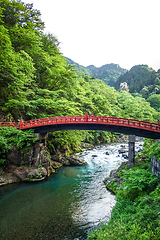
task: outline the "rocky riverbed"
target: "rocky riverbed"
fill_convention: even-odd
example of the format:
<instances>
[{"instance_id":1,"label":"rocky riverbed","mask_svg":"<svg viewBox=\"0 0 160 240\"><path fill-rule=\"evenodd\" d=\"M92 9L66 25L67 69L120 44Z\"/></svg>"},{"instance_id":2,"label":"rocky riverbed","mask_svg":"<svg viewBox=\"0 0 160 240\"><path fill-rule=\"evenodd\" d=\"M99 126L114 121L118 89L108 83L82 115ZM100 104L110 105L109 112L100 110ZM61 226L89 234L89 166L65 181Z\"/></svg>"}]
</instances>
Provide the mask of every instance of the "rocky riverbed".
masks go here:
<instances>
[{"instance_id":1,"label":"rocky riverbed","mask_svg":"<svg viewBox=\"0 0 160 240\"><path fill-rule=\"evenodd\" d=\"M87 231L92 231L92 228L96 227L101 222L108 222L110 218L112 209L116 202L115 197L111 192L107 190L103 181L112 172L120 166L122 162L127 161L118 150L123 149L127 155L128 147L127 141L124 143L114 143L95 146L94 149L89 150L87 149L82 152L75 154L86 161L88 163L81 166L68 166L62 167L57 171L56 175L52 174L47 178L47 181L41 181L31 184L26 182L19 184L9 184L11 185L1 187L0 215L1 215L0 225L1 239L18 240L22 239L26 240L31 239L47 239L64 240L77 238L80 240L87 240ZM51 159L52 163L56 160L52 157ZM23 168L25 172L25 166L19 166ZM141 146L136 147L137 151ZM63 158L63 153L61 157Z\"/></svg>"},{"instance_id":2,"label":"rocky riverbed","mask_svg":"<svg viewBox=\"0 0 160 240\"><path fill-rule=\"evenodd\" d=\"M49 155L48 150L45 146L41 144L37 144L34 148L29 150L25 157L21 157L20 153L14 148L12 152L8 153L8 163L4 169L0 169L0 186L3 185L24 181L42 181L51 174L57 172L55 171L63 166L78 166L85 165L86 161L80 156L76 154L72 154L68 156L64 153L57 150L56 155ZM123 158L127 160L128 156L128 143L127 145L128 138L125 136L123 136L117 140L118 143L122 143L121 147L118 151ZM83 150L87 149L90 150L94 148L92 144L84 143L80 146ZM137 153L142 150L142 144L136 149ZM113 171L111 178L115 181L113 174L115 174L115 171ZM107 150L106 155L110 154ZM118 181L120 180L115 180Z\"/></svg>"},{"instance_id":3,"label":"rocky riverbed","mask_svg":"<svg viewBox=\"0 0 160 240\"><path fill-rule=\"evenodd\" d=\"M106 178L105 178L103 182L104 182L108 190L109 190L114 193L118 192L117 191L117 188L120 186L123 181L123 178L121 177L123 174L123 170L125 170L129 169L128 162L129 161L125 161L121 163L121 164L118 168L111 171L109 176ZM121 145L121 147L118 151L118 152L124 159L128 159L128 152L125 145ZM137 155L138 153L142 151L143 147L143 143L141 142L137 142L136 145L136 150L135 154ZM144 161L142 160L146 158L147 157L143 155L139 157L137 161L139 162Z\"/></svg>"},{"instance_id":4,"label":"rocky riverbed","mask_svg":"<svg viewBox=\"0 0 160 240\"><path fill-rule=\"evenodd\" d=\"M31 152L33 151L29 151L28 158L28 160L25 156L25 161L19 154L15 148L12 153L8 154L8 162L5 168L4 169L0 168L0 186L13 183L24 181L31 181L29 182L41 181L50 176L50 174L55 173L57 169L61 168L63 166L67 166L71 165L74 166L78 166L85 165L86 161L82 158L74 154L67 156L59 151L57 151L57 154L53 156L50 156L47 151L47 148L43 146L37 147L39 148L35 150L36 154L34 152L34 158L31 165L30 157L31 159ZM88 148L89 149L93 148L93 145L87 143L82 145L84 149Z\"/></svg>"}]
</instances>

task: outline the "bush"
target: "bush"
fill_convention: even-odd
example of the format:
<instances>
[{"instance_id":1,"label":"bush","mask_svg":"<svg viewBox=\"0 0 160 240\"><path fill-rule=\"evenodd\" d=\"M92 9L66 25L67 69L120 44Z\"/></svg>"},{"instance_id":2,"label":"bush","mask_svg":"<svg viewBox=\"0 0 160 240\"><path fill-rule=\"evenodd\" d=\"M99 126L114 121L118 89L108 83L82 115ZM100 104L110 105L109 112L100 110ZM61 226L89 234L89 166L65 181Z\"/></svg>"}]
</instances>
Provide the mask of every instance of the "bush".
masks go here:
<instances>
[{"instance_id":1,"label":"bush","mask_svg":"<svg viewBox=\"0 0 160 240\"><path fill-rule=\"evenodd\" d=\"M121 197L132 200L132 201L139 196L141 196L154 190L158 182L158 178L151 173L144 169L138 169L134 170L134 168L133 168L126 171L124 177L123 175L124 181L121 186L119 191L117 197Z\"/></svg>"},{"instance_id":2,"label":"bush","mask_svg":"<svg viewBox=\"0 0 160 240\"><path fill-rule=\"evenodd\" d=\"M36 140L36 139L32 130L27 131L17 130L16 128L12 127L0 127L0 165L2 166L5 164L6 160L6 153L10 150L11 150L13 146L15 146L19 149L20 149L22 153L32 145Z\"/></svg>"}]
</instances>

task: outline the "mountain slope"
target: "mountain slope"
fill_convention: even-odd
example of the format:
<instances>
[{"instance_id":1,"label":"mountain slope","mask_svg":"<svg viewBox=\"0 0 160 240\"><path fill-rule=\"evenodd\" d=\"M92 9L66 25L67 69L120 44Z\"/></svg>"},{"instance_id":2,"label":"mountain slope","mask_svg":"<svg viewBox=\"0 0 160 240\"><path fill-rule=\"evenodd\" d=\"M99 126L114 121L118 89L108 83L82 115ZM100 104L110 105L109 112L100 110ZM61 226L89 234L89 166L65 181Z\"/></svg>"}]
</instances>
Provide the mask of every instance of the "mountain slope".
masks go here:
<instances>
[{"instance_id":1,"label":"mountain slope","mask_svg":"<svg viewBox=\"0 0 160 240\"><path fill-rule=\"evenodd\" d=\"M104 65L100 67L95 67L94 65L90 65L86 67L83 66L76 63L72 60L66 57L67 62L75 67L73 68L77 70L80 72L82 72L92 77L93 76L98 79L103 80L106 84L110 86L114 86L115 84L115 83L119 77L120 76L126 73L127 70L126 69L122 69L118 64L112 64L114 63Z\"/></svg>"},{"instance_id":2,"label":"mountain slope","mask_svg":"<svg viewBox=\"0 0 160 240\"><path fill-rule=\"evenodd\" d=\"M132 93L140 93L143 97L147 98L150 94L159 93L160 93L160 70L156 72L156 71L146 65L138 65L133 67L123 75L119 77L114 86L117 90L120 88L120 84L124 82L126 82L129 88L129 92Z\"/></svg>"},{"instance_id":3,"label":"mountain slope","mask_svg":"<svg viewBox=\"0 0 160 240\"><path fill-rule=\"evenodd\" d=\"M75 70L79 70L77 71L82 72L86 74L87 75L92 77L93 75L92 71L91 71L85 67L75 62L69 58L65 57L67 62L71 65L73 65Z\"/></svg>"},{"instance_id":4,"label":"mountain slope","mask_svg":"<svg viewBox=\"0 0 160 240\"><path fill-rule=\"evenodd\" d=\"M91 71L94 77L102 80L108 85L110 86L114 86L115 83L119 77L127 72L127 70L126 69L122 69L118 64L114 64L112 63L110 64L106 64L100 67L96 67L92 65L88 66L87 69Z\"/></svg>"}]
</instances>

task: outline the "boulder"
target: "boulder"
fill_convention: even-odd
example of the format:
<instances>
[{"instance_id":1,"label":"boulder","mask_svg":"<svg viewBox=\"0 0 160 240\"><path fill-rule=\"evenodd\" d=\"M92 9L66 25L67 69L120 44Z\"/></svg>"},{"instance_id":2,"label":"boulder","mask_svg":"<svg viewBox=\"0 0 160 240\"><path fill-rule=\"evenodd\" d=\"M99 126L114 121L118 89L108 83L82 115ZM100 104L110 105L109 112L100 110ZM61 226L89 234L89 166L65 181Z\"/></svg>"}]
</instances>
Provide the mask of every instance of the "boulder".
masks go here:
<instances>
[{"instance_id":1,"label":"boulder","mask_svg":"<svg viewBox=\"0 0 160 240\"><path fill-rule=\"evenodd\" d=\"M69 161L64 154L62 154L58 149L56 152L56 155L51 155L51 158L53 161L61 163L61 164L66 166L70 165L70 162Z\"/></svg>"},{"instance_id":2,"label":"boulder","mask_svg":"<svg viewBox=\"0 0 160 240\"><path fill-rule=\"evenodd\" d=\"M43 167L38 169L39 171L40 174L41 172L42 177L47 176L47 172L46 168Z\"/></svg>"},{"instance_id":3,"label":"boulder","mask_svg":"<svg viewBox=\"0 0 160 240\"><path fill-rule=\"evenodd\" d=\"M118 151L120 154L123 153L127 152L123 149L119 149Z\"/></svg>"},{"instance_id":4,"label":"boulder","mask_svg":"<svg viewBox=\"0 0 160 240\"><path fill-rule=\"evenodd\" d=\"M12 150L10 150L7 154L7 160L12 164L17 166L20 165L21 161L22 163L21 156L21 152L16 148L18 147L14 146L13 145Z\"/></svg>"},{"instance_id":5,"label":"boulder","mask_svg":"<svg viewBox=\"0 0 160 240\"><path fill-rule=\"evenodd\" d=\"M19 179L15 176L8 174L7 176L3 175L5 176L0 176L0 186L13 183L19 182Z\"/></svg>"},{"instance_id":6,"label":"boulder","mask_svg":"<svg viewBox=\"0 0 160 240\"><path fill-rule=\"evenodd\" d=\"M76 155L69 155L71 156L67 156L66 158L69 162L71 165L82 165L86 164L86 161L78 156Z\"/></svg>"},{"instance_id":7,"label":"boulder","mask_svg":"<svg viewBox=\"0 0 160 240\"><path fill-rule=\"evenodd\" d=\"M94 145L87 143L82 143L81 146L83 148L87 148L85 149L92 150L94 147Z\"/></svg>"},{"instance_id":8,"label":"boulder","mask_svg":"<svg viewBox=\"0 0 160 240\"><path fill-rule=\"evenodd\" d=\"M21 154L21 151L19 149L18 150L16 146L13 146L11 150L8 152L6 157L8 162L16 166L20 166L23 162L24 163L29 165L30 162L32 162L33 151L33 147L32 147L24 152L24 154Z\"/></svg>"},{"instance_id":9,"label":"boulder","mask_svg":"<svg viewBox=\"0 0 160 240\"><path fill-rule=\"evenodd\" d=\"M58 162L54 161L51 160L50 162L50 166L55 169L59 168L63 166L63 164Z\"/></svg>"},{"instance_id":10,"label":"boulder","mask_svg":"<svg viewBox=\"0 0 160 240\"><path fill-rule=\"evenodd\" d=\"M27 169L23 171L17 169L13 174L15 176L21 180L25 179L26 178L28 173L28 169Z\"/></svg>"},{"instance_id":11,"label":"boulder","mask_svg":"<svg viewBox=\"0 0 160 240\"><path fill-rule=\"evenodd\" d=\"M69 166L70 165L70 161L65 157L63 157L59 159L58 162L65 166Z\"/></svg>"},{"instance_id":12,"label":"boulder","mask_svg":"<svg viewBox=\"0 0 160 240\"><path fill-rule=\"evenodd\" d=\"M104 182L108 190L110 190L114 192L115 194L116 192L116 188L123 182L123 178L120 178L118 175L118 174L121 170L126 169L128 164L126 162L122 162L122 163L119 168L111 171L109 177L107 177L106 180L105 178L103 182ZM117 185L118 186L114 186L115 182Z\"/></svg>"},{"instance_id":13,"label":"boulder","mask_svg":"<svg viewBox=\"0 0 160 240\"><path fill-rule=\"evenodd\" d=\"M122 153L122 157L126 159L128 159L128 154L126 153Z\"/></svg>"},{"instance_id":14,"label":"boulder","mask_svg":"<svg viewBox=\"0 0 160 240\"><path fill-rule=\"evenodd\" d=\"M32 179L37 177L39 173L39 169L31 169L28 174L27 177Z\"/></svg>"},{"instance_id":15,"label":"boulder","mask_svg":"<svg viewBox=\"0 0 160 240\"><path fill-rule=\"evenodd\" d=\"M35 169L31 169L28 174L27 177L28 178L32 179L37 178L35 179L40 179L46 176L47 176L47 170L43 167L41 168Z\"/></svg>"}]
</instances>

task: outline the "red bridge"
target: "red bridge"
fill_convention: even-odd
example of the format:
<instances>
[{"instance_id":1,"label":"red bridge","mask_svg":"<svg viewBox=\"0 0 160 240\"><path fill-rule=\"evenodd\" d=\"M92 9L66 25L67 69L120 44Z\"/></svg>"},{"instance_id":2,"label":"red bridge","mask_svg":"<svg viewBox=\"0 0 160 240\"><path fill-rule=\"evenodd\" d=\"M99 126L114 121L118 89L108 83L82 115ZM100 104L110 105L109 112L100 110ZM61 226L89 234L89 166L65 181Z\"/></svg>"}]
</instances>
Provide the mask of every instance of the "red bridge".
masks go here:
<instances>
[{"instance_id":1,"label":"red bridge","mask_svg":"<svg viewBox=\"0 0 160 240\"><path fill-rule=\"evenodd\" d=\"M55 131L68 130L99 130L113 132L122 133L128 135L135 135L148 138L156 139L160 139L160 127L159 123L154 123L132 119L114 117L100 116L95 116L86 114L83 116L70 116L52 117L32 120L26 121L21 120L19 123L15 122L0 122L0 126L13 126L17 128L22 130L33 129L35 133L43 133Z\"/></svg>"}]
</instances>

